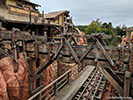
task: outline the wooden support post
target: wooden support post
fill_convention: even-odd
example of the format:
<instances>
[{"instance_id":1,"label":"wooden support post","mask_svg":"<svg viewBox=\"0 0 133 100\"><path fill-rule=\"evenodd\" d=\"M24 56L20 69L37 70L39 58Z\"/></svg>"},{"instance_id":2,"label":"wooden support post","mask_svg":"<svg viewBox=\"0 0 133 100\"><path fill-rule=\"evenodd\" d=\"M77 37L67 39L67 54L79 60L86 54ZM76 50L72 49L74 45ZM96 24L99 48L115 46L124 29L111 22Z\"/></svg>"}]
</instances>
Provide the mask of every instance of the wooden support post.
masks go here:
<instances>
[{"instance_id":1,"label":"wooden support post","mask_svg":"<svg viewBox=\"0 0 133 100\"><path fill-rule=\"evenodd\" d=\"M130 60L131 65L130 63L130 72L132 72L133 74L133 47L131 47L131 51Z\"/></svg>"},{"instance_id":2,"label":"wooden support post","mask_svg":"<svg viewBox=\"0 0 133 100\"><path fill-rule=\"evenodd\" d=\"M34 90L33 85L33 79L29 74L29 83L30 95L33 95L32 92Z\"/></svg>"},{"instance_id":3,"label":"wooden support post","mask_svg":"<svg viewBox=\"0 0 133 100\"><path fill-rule=\"evenodd\" d=\"M124 85L124 97L129 97L130 93L130 88L131 76L131 72L127 71L125 72ZM130 99L126 99L124 100L128 100Z\"/></svg>"},{"instance_id":4,"label":"wooden support post","mask_svg":"<svg viewBox=\"0 0 133 100\"><path fill-rule=\"evenodd\" d=\"M26 50L25 44L26 46L24 38L26 37L24 37L22 42L23 50L23 54L27 53L25 52L25 48Z\"/></svg>"},{"instance_id":5,"label":"wooden support post","mask_svg":"<svg viewBox=\"0 0 133 100\"><path fill-rule=\"evenodd\" d=\"M127 34L128 39L128 43L130 43L131 35L131 30L129 28L128 32L128 36Z\"/></svg>"},{"instance_id":6,"label":"wooden support post","mask_svg":"<svg viewBox=\"0 0 133 100\"><path fill-rule=\"evenodd\" d=\"M57 82L55 82L54 85L54 94L57 95Z\"/></svg>"},{"instance_id":7,"label":"wooden support post","mask_svg":"<svg viewBox=\"0 0 133 100\"><path fill-rule=\"evenodd\" d=\"M16 64L14 64L14 72L17 72L18 69L17 64L18 54L17 53L16 41L15 41L17 30L15 29L13 29L12 38L12 54L15 59L15 62Z\"/></svg>"},{"instance_id":8,"label":"wooden support post","mask_svg":"<svg viewBox=\"0 0 133 100\"><path fill-rule=\"evenodd\" d=\"M38 56L38 45L36 40L35 42L35 57L37 60Z\"/></svg>"},{"instance_id":9,"label":"wooden support post","mask_svg":"<svg viewBox=\"0 0 133 100\"><path fill-rule=\"evenodd\" d=\"M46 59L50 60L51 52L51 45L52 44L48 43L48 58Z\"/></svg>"},{"instance_id":10,"label":"wooden support post","mask_svg":"<svg viewBox=\"0 0 133 100\"><path fill-rule=\"evenodd\" d=\"M30 9L29 18L29 24L31 24L32 20L31 10Z\"/></svg>"},{"instance_id":11,"label":"wooden support post","mask_svg":"<svg viewBox=\"0 0 133 100\"><path fill-rule=\"evenodd\" d=\"M2 28L2 22L0 22L0 28Z\"/></svg>"},{"instance_id":12,"label":"wooden support post","mask_svg":"<svg viewBox=\"0 0 133 100\"><path fill-rule=\"evenodd\" d=\"M42 12L42 23L46 22L45 21L45 15L43 10Z\"/></svg>"},{"instance_id":13,"label":"wooden support post","mask_svg":"<svg viewBox=\"0 0 133 100\"><path fill-rule=\"evenodd\" d=\"M67 76L68 80L68 84L70 81L70 74L69 72Z\"/></svg>"}]
</instances>

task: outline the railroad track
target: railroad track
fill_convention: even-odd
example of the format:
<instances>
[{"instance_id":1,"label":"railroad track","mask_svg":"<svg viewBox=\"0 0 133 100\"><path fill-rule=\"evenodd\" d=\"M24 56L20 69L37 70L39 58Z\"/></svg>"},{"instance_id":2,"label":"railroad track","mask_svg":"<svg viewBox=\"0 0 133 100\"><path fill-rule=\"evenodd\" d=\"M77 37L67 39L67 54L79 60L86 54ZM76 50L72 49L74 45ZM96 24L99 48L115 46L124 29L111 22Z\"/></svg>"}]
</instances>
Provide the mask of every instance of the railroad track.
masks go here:
<instances>
[{"instance_id":1,"label":"railroad track","mask_svg":"<svg viewBox=\"0 0 133 100\"><path fill-rule=\"evenodd\" d=\"M98 68L94 68L94 69L91 73L90 75L83 84L77 92L72 99L73 100L101 100L104 90L105 84L106 84L106 80L104 76L100 71Z\"/></svg>"}]
</instances>

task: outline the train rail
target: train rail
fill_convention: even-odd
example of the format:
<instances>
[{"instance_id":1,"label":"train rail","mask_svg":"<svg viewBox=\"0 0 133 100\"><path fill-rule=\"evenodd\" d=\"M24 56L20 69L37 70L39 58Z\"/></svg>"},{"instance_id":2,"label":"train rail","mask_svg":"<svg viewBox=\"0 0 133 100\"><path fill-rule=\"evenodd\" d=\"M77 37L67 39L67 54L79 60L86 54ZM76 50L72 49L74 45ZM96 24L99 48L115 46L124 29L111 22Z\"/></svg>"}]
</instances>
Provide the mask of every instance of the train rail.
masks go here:
<instances>
[{"instance_id":1,"label":"train rail","mask_svg":"<svg viewBox=\"0 0 133 100\"><path fill-rule=\"evenodd\" d=\"M105 78L98 68L94 68L94 69L91 73L90 75L83 84L77 92L72 99L73 100L101 100L103 93L106 82L106 79Z\"/></svg>"}]
</instances>

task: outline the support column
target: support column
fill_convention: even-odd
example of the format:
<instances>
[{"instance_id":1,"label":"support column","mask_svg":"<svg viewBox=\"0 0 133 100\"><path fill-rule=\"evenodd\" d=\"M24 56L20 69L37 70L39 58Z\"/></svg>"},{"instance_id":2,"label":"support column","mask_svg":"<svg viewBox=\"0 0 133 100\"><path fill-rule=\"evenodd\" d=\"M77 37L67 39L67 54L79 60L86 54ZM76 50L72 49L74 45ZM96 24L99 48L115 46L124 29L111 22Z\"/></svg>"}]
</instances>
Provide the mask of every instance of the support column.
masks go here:
<instances>
[{"instance_id":1,"label":"support column","mask_svg":"<svg viewBox=\"0 0 133 100\"><path fill-rule=\"evenodd\" d=\"M0 28L2 28L2 22L0 20Z\"/></svg>"},{"instance_id":2,"label":"support column","mask_svg":"<svg viewBox=\"0 0 133 100\"><path fill-rule=\"evenodd\" d=\"M130 95L130 88L131 76L131 72L127 71L125 72L124 85L124 97L129 97ZM126 100L127 100L127 99L126 98Z\"/></svg>"}]
</instances>

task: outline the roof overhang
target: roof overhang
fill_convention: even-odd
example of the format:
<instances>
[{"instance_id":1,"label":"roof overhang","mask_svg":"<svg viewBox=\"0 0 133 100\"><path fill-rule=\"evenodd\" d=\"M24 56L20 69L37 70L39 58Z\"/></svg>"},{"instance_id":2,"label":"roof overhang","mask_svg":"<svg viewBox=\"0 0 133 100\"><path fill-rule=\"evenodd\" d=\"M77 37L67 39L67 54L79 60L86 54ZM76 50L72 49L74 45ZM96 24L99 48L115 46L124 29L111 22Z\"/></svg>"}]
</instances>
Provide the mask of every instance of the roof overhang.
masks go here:
<instances>
[{"instance_id":1,"label":"roof overhang","mask_svg":"<svg viewBox=\"0 0 133 100\"><path fill-rule=\"evenodd\" d=\"M23 2L28 3L35 6L41 7L41 5L35 3L25 0L23 0Z\"/></svg>"}]
</instances>

